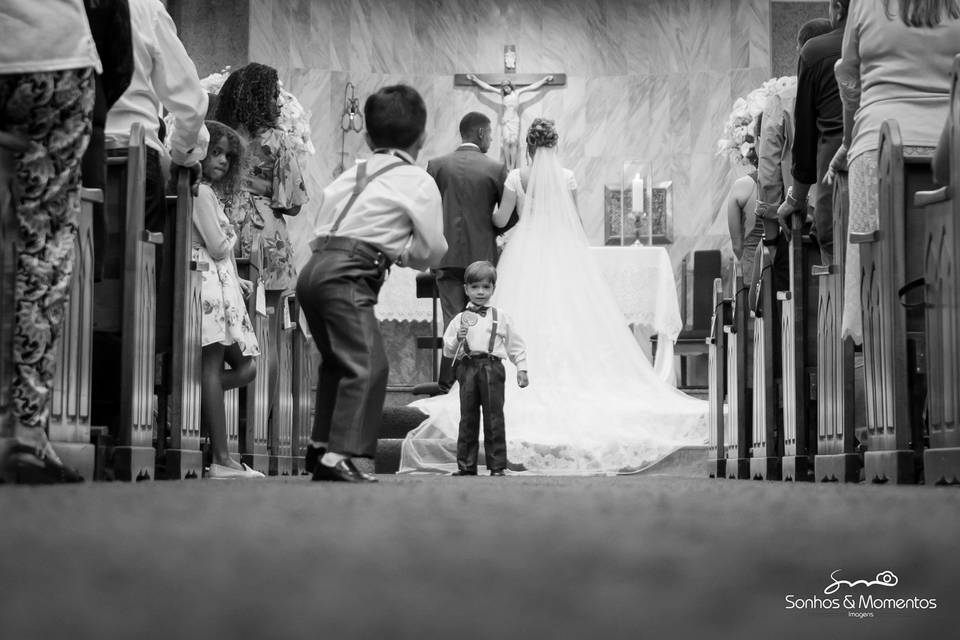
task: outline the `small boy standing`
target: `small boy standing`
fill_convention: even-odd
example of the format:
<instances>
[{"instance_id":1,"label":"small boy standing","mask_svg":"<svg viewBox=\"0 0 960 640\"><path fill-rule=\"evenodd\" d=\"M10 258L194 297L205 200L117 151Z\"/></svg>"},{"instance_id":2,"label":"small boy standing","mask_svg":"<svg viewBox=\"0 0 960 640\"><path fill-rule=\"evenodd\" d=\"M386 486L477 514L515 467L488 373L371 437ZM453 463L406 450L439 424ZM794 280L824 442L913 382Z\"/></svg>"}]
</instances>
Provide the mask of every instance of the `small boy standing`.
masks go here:
<instances>
[{"instance_id":1,"label":"small boy standing","mask_svg":"<svg viewBox=\"0 0 960 640\"><path fill-rule=\"evenodd\" d=\"M374 458L387 385L388 365L379 323L373 311L388 268L395 264L422 269L438 265L448 247L444 237L440 194L434 180L414 162L425 140L426 107L418 91L404 84L381 88L367 99L364 108L367 142L374 156L344 172L325 189L309 257L301 271L296 288L297 297L321 356L313 430L304 462L314 481L375 482L374 476L359 471L350 458Z\"/></svg>"},{"instance_id":2,"label":"small boy standing","mask_svg":"<svg viewBox=\"0 0 960 640\"><path fill-rule=\"evenodd\" d=\"M457 476L477 475L479 425L481 408L483 413L485 459L491 476L503 476L507 465L504 407L505 372L502 360L506 357L517 367L517 384L522 388L529 384L526 366L525 344L504 311L487 305L495 289L497 274L495 267L489 261L478 261L469 265L464 272L464 287L469 303L466 310L456 315L445 330L443 338L443 355L455 360L456 378L459 384L461 414L457 444Z\"/></svg>"}]
</instances>

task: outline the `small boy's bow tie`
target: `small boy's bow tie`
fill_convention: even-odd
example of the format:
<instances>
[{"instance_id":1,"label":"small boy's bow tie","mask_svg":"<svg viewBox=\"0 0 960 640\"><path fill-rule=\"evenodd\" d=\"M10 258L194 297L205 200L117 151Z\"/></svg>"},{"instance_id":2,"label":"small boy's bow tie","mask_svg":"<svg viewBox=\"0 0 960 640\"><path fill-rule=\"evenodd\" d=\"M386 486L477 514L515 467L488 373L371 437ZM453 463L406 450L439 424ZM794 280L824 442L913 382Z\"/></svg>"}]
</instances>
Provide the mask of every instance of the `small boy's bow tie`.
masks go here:
<instances>
[{"instance_id":1,"label":"small boy's bow tie","mask_svg":"<svg viewBox=\"0 0 960 640\"><path fill-rule=\"evenodd\" d=\"M467 306L467 310L477 314L481 316L485 317L489 307L485 306L479 306L471 304Z\"/></svg>"}]
</instances>

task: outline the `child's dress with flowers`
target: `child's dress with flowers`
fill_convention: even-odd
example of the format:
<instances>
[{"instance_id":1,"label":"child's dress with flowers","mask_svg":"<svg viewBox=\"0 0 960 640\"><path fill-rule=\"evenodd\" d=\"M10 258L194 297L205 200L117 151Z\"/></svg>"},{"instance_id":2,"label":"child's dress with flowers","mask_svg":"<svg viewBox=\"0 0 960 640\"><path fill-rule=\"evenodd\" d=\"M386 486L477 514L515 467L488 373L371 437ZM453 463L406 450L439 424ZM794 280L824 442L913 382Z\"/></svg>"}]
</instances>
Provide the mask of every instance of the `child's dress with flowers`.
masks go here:
<instances>
[{"instance_id":1,"label":"child's dress with flowers","mask_svg":"<svg viewBox=\"0 0 960 640\"><path fill-rule=\"evenodd\" d=\"M226 345L237 343L244 355L253 356L260 354L258 342L248 314L233 256L233 249L237 241L236 233L222 206L209 185L201 184L195 201L193 214L195 238L193 243L192 258L195 262L207 264L207 269L201 272L201 293L202 309L201 342L203 346L218 343ZM202 231L204 216L207 221L214 219L225 237L220 239L229 246L226 256L218 260L213 258L207 247L208 243L214 242L214 238L205 238Z\"/></svg>"}]
</instances>

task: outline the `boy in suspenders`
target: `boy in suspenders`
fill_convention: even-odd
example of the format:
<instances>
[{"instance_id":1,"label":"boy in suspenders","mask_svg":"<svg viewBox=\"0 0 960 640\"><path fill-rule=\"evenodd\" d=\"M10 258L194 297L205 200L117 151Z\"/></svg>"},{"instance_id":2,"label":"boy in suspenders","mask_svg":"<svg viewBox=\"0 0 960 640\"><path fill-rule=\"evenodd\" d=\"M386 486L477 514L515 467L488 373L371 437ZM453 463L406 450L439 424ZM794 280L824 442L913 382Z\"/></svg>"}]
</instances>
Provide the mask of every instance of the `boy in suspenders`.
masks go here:
<instances>
[{"instance_id":1,"label":"boy in suspenders","mask_svg":"<svg viewBox=\"0 0 960 640\"><path fill-rule=\"evenodd\" d=\"M528 385L525 344L503 311L487 305L495 288L497 274L494 266L489 261L478 261L469 265L464 274L464 288L470 302L466 310L455 316L444 332L443 341L444 356L454 359L456 378L459 384L461 416L457 444L457 476L477 475L478 443L481 407L483 414L485 462L491 476L503 476L507 465L504 407L505 372L502 360L507 357L517 367L517 384L522 388Z\"/></svg>"},{"instance_id":2,"label":"boy in suspenders","mask_svg":"<svg viewBox=\"0 0 960 640\"><path fill-rule=\"evenodd\" d=\"M342 174L324 190L310 258L301 271L296 288L297 297L321 356L313 429L304 464L315 481L375 482L376 478L357 469L351 457L374 457L387 384L388 364L374 308L387 271L392 264L422 269L438 265L447 248L443 233L441 197L435 183L426 171L414 164L425 138L426 107L418 92L407 85L395 85L382 88L365 100L366 140L374 156Z\"/></svg>"}]
</instances>

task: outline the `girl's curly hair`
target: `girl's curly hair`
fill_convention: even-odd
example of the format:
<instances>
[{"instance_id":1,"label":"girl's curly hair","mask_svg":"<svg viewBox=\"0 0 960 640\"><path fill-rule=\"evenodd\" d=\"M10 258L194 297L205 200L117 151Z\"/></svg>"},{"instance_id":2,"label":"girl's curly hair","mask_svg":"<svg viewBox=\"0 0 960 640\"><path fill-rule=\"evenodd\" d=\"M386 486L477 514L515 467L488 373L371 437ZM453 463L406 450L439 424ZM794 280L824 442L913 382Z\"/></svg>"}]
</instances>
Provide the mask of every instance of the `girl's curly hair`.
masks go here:
<instances>
[{"instance_id":1,"label":"girl's curly hair","mask_svg":"<svg viewBox=\"0 0 960 640\"><path fill-rule=\"evenodd\" d=\"M272 67L257 63L251 63L232 72L221 87L215 115L215 119L233 128L244 127L250 135L255 135L264 129L275 127L278 112L277 99L279 88L278 72Z\"/></svg>"},{"instance_id":2,"label":"girl's curly hair","mask_svg":"<svg viewBox=\"0 0 960 640\"><path fill-rule=\"evenodd\" d=\"M556 146L559 140L559 136L553 120L541 118L534 119L527 132L526 141L529 146L536 148L551 148Z\"/></svg>"},{"instance_id":3,"label":"girl's curly hair","mask_svg":"<svg viewBox=\"0 0 960 640\"><path fill-rule=\"evenodd\" d=\"M218 121L206 120L205 124L209 133L209 142L208 149L213 149L224 138L228 139L229 147L227 155L230 165L228 170L221 180L212 185L216 193L224 198L238 191L241 176L243 155L245 150L245 145L242 137L232 128Z\"/></svg>"}]
</instances>

